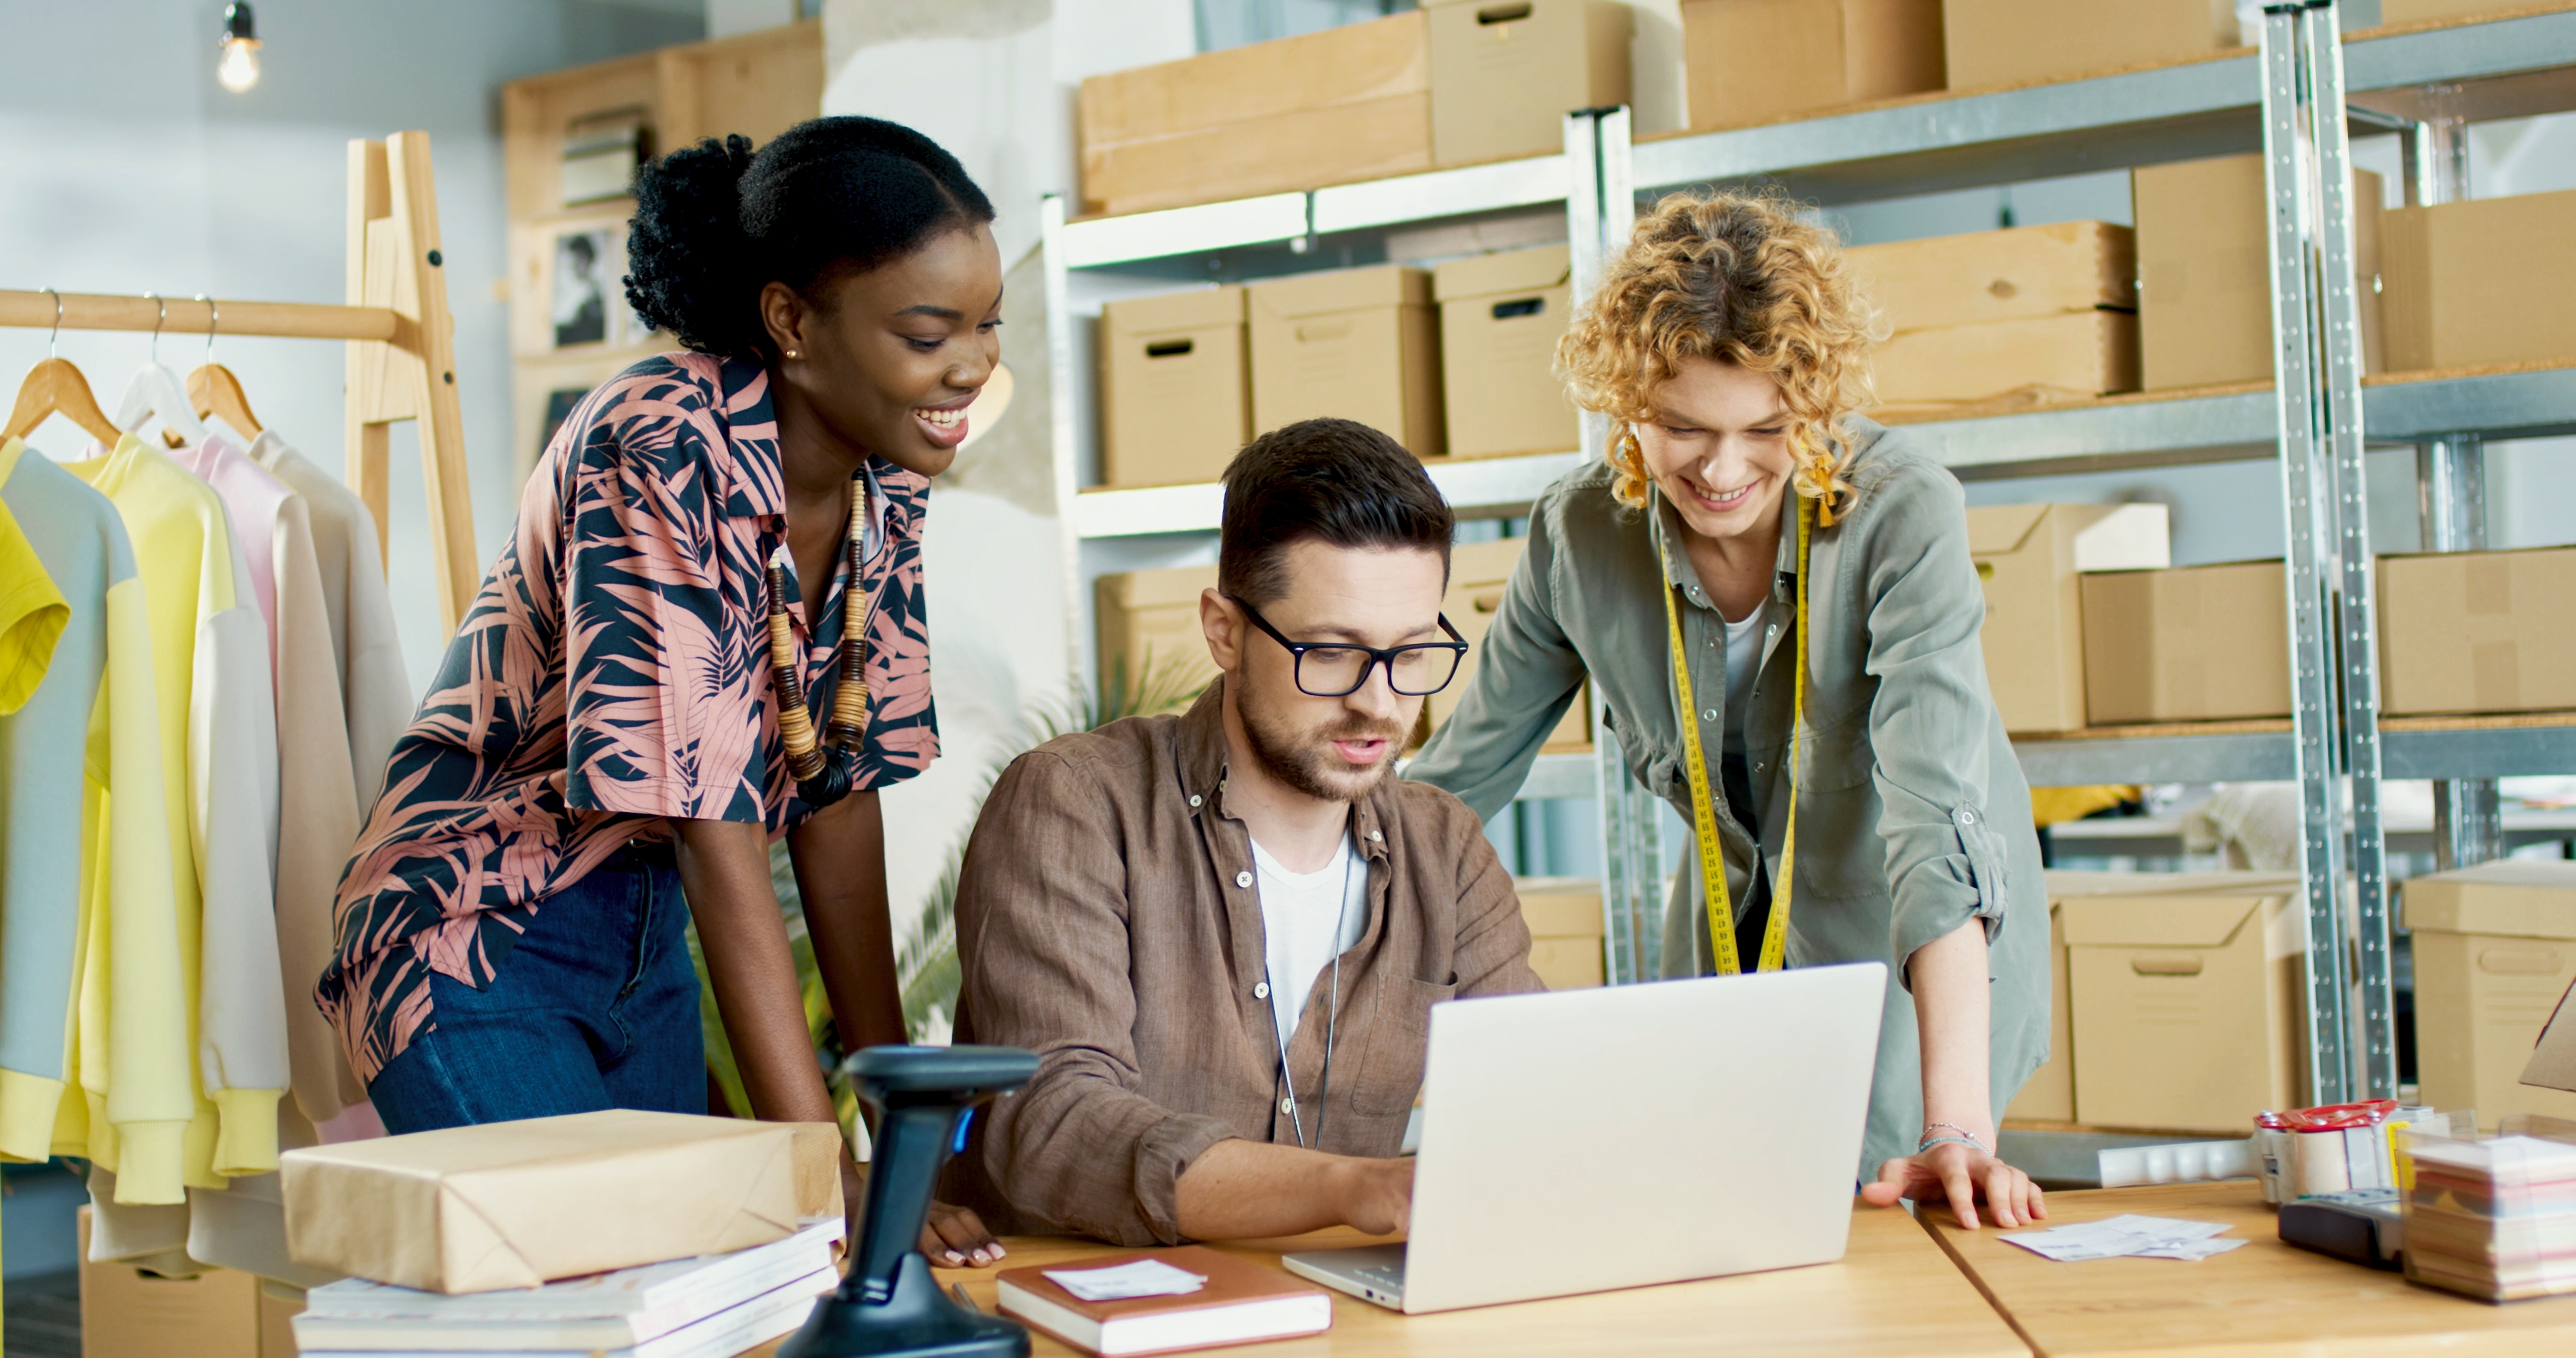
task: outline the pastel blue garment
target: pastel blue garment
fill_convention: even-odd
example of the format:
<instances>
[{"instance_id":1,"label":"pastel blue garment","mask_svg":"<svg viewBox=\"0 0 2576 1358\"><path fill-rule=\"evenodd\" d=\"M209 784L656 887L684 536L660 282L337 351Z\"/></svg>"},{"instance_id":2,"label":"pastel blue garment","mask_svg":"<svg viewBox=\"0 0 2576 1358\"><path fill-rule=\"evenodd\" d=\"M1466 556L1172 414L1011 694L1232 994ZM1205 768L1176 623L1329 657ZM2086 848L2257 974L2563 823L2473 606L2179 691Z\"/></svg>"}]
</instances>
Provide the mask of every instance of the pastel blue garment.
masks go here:
<instances>
[{"instance_id":1,"label":"pastel blue garment","mask_svg":"<svg viewBox=\"0 0 2576 1358\"><path fill-rule=\"evenodd\" d=\"M136 564L121 518L106 496L15 440L0 446L0 496L71 609L43 680L22 709L0 720L0 1160L45 1159L66 1069L66 1039L81 922L84 794L93 719L109 652L108 590L136 578Z\"/></svg>"}]
</instances>

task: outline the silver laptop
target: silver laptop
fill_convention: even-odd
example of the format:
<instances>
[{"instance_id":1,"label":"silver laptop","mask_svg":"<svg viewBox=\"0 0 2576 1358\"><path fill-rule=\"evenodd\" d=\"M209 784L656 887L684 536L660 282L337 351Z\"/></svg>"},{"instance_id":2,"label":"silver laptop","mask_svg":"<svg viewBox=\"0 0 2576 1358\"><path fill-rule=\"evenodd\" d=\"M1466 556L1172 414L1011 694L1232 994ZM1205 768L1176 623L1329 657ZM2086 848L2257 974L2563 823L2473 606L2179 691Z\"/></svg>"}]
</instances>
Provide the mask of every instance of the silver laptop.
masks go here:
<instances>
[{"instance_id":1,"label":"silver laptop","mask_svg":"<svg viewBox=\"0 0 2576 1358\"><path fill-rule=\"evenodd\" d=\"M1886 985L1886 966L1875 963L1445 1003L1433 1008L1408 1243L1286 1255L1282 1263L1297 1276L1412 1314L1830 1262L1845 1251Z\"/></svg>"}]
</instances>

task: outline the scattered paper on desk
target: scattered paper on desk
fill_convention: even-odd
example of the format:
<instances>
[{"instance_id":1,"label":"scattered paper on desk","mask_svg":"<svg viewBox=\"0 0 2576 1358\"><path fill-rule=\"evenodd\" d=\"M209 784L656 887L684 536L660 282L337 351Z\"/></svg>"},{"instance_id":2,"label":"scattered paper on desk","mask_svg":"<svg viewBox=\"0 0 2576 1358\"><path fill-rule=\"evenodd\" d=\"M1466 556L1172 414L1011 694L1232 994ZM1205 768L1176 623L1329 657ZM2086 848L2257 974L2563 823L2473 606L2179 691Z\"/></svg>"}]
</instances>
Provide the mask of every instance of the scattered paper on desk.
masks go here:
<instances>
[{"instance_id":1,"label":"scattered paper on desk","mask_svg":"<svg viewBox=\"0 0 2576 1358\"><path fill-rule=\"evenodd\" d=\"M2228 1225L2129 1214L2090 1223L2003 1235L1999 1238L2055 1261L2066 1262L2119 1257L2171 1258L2195 1261L2242 1246L2247 1241L2213 1239L2229 1229Z\"/></svg>"},{"instance_id":2,"label":"scattered paper on desk","mask_svg":"<svg viewBox=\"0 0 2576 1358\"><path fill-rule=\"evenodd\" d=\"M1121 1265L1085 1270L1048 1270L1042 1274L1085 1303L1193 1293L1204 1287L1206 1277L1188 1272L1150 1257Z\"/></svg>"}]
</instances>

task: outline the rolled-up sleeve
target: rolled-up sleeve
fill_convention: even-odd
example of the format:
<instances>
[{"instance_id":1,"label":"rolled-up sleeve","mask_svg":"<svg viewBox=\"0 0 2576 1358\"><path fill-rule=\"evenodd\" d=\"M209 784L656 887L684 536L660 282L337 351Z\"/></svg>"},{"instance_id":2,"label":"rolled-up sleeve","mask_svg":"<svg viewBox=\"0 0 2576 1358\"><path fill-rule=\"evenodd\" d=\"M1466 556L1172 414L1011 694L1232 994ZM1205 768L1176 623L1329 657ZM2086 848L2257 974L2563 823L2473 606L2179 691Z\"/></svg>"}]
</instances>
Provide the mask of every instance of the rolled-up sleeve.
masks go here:
<instances>
[{"instance_id":1,"label":"rolled-up sleeve","mask_svg":"<svg viewBox=\"0 0 2576 1358\"><path fill-rule=\"evenodd\" d=\"M1912 468L1869 492L1887 521L1878 527L1862 582L1868 601L1867 671L1879 682L1869 720L1892 900L1891 947L1902 980L1910 954L1975 918L1984 921L1990 943L2001 926L2006 902L2002 844L1987 823L1991 715L1980 637L1985 603L1967 544L1962 493L1955 480L1936 468Z\"/></svg>"},{"instance_id":2,"label":"rolled-up sleeve","mask_svg":"<svg viewBox=\"0 0 2576 1358\"><path fill-rule=\"evenodd\" d=\"M982 1140L985 1174L1015 1213L1125 1246L1179 1242L1177 1180L1207 1147L1238 1134L1216 1118L1173 1111L1140 1094L1123 852L1110 799L1083 771L1052 752L1023 755L996 781L968 847L956 894L964 1009L973 1016L977 1040L1035 1050L1042 1066L1025 1090L997 1104Z\"/></svg>"},{"instance_id":3,"label":"rolled-up sleeve","mask_svg":"<svg viewBox=\"0 0 2576 1358\"><path fill-rule=\"evenodd\" d=\"M1582 660L1557 618L1551 581L1555 544L1547 529L1544 501L1531 519L1527 545L1507 582L1458 707L1441 725L1403 776L1451 792L1482 817L1489 818L1512 801L1549 736L1580 691L1585 675Z\"/></svg>"}]
</instances>

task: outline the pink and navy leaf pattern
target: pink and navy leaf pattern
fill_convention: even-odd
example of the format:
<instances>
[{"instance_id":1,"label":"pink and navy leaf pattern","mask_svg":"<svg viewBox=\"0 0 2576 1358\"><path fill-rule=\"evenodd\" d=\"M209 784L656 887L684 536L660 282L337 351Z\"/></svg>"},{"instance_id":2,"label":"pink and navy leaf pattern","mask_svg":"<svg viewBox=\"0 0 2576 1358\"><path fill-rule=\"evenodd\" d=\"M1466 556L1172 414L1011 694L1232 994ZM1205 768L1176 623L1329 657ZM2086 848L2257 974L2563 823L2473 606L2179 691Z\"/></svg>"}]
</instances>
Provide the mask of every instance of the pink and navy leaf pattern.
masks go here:
<instances>
[{"instance_id":1,"label":"pink and navy leaf pattern","mask_svg":"<svg viewBox=\"0 0 2576 1358\"><path fill-rule=\"evenodd\" d=\"M589 394L556 435L525 490L513 539L492 566L413 723L391 753L384 790L344 872L335 908L337 951L315 994L365 1081L433 1025L432 974L477 987L488 983L534 912L629 841L669 839L674 818L762 823L774 839L810 815L787 773L767 655L765 563L784 537L784 493L767 375L759 366L682 353L646 359ZM923 771L938 752L920 557L929 480L877 458L861 479L877 486L885 538L866 564L871 723L854 786L876 789ZM822 726L852 595L844 568L810 628L795 603L813 721Z\"/></svg>"}]
</instances>

